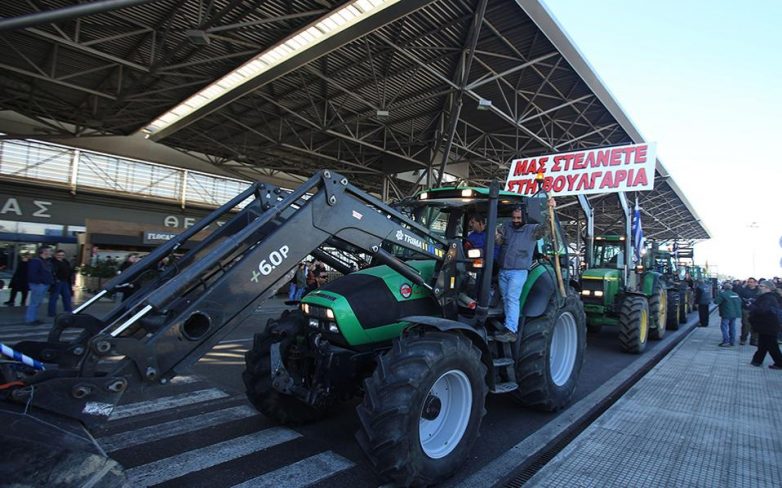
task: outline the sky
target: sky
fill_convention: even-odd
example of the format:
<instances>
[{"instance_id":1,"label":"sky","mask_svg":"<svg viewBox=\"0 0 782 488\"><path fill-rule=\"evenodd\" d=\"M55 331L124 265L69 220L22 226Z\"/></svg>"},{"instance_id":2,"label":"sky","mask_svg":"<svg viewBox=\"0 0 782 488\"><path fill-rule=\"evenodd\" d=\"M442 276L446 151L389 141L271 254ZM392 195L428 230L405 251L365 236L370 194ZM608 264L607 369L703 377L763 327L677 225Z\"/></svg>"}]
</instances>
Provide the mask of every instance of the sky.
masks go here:
<instances>
[{"instance_id":1,"label":"sky","mask_svg":"<svg viewBox=\"0 0 782 488\"><path fill-rule=\"evenodd\" d=\"M713 237L695 247L695 263L709 265L710 271L741 278L782 276L782 119L782 1L630 0L542 0L646 140L657 143L657 156L679 186Z\"/></svg>"}]
</instances>

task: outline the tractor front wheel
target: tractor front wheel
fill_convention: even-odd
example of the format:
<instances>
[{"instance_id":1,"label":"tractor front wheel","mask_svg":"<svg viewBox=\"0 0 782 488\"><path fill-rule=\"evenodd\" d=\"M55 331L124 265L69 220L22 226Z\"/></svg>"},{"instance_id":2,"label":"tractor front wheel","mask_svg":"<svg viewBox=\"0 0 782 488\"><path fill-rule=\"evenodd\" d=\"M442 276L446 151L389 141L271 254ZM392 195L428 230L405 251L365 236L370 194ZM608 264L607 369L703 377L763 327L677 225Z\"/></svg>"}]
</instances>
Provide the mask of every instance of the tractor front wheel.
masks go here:
<instances>
[{"instance_id":1,"label":"tractor front wheel","mask_svg":"<svg viewBox=\"0 0 782 488\"><path fill-rule=\"evenodd\" d=\"M463 465L478 434L482 418L485 414L484 404L488 389L486 383L486 366L482 363L480 351L465 337L457 334L430 331L395 339L392 349L379 358L379 362L372 376L365 380L365 396L357 411L361 426L357 439L377 473L403 486L426 486L438 483L452 475Z\"/></svg>"},{"instance_id":2,"label":"tractor front wheel","mask_svg":"<svg viewBox=\"0 0 782 488\"><path fill-rule=\"evenodd\" d=\"M306 331L303 314L299 311L290 312L285 311L279 320L270 320L265 331L254 336L253 346L245 355L246 370L241 375L246 388L246 395L255 408L267 417L280 424L291 425L298 425L314 421L323 417L328 412L325 407L316 408L293 396L281 392L273 387L271 351L272 345L279 343L282 363L290 368L289 352L295 345L297 338L303 336Z\"/></svg>"},{"instance_id":3,"label":"tractor front wheel","mask_svg":"<svg viewBox=\"0 0 782 488\"><path fill-rule=\"evenodd\" d=\"M564 300L559 300L553 294L544 314L525 322L519 342L519 350L516 368L517 381L519 388L511 394L524 405L546 411L556 411L566 406L572 397L583 364L586 345L586 319L582 303L573 289L569 288L567 296Z\"/></svg>"},{"instance_id":4,"label":"tractor front wheel","mask_svg":"<svg viewBox=\"0 0 782 488\"><path fill-rule=\"evenodd\" d=\"M627 295L622 302L619 319L619 339L622 349L626 352L639 354L644 351L647 343L649 324L649 311L647 299L645 297L633 295Z\"/></svg>"},{"instance_id":5,"label":"tractor front wheel","mask_svg":"<svg viewBox=\"0 0 782 488\"><path fill-rule=\"evenodd\" d=\"M668 296L666 291L661 282L658 281L653 288L652 295L648 298L648 302L650 323L650 330L649 337L654 340L659 340L663 338L666 330L668 310Z\"/></svg>"},{"instance_id":6,"label":"tractor front wheel","mask_svg":"<svg viewBox=\"0 0 782 488\"><path fill-rule=\"evenodd\" d=\"M675 331L679 329L679 322L680 310L683 306L680 302L680 296L678 291L674 290L667 290L668 307L667 318L667 329Z\"/></svg>"}]
</instances>

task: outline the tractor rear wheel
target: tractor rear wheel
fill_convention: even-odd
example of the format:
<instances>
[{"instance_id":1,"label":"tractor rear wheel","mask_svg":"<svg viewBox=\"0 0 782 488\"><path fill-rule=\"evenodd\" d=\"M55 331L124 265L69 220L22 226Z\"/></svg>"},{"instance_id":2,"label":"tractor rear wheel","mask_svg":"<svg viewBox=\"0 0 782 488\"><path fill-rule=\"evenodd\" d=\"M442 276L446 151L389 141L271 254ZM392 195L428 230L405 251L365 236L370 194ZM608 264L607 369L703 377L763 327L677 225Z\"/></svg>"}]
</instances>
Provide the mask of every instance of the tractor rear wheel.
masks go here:
<instances>
[{"instance_id":1,"label":"tractor rear wheel","mask_svg":"<svg viewBox=\"0 0 782 488\"><path fill-rule=\"evenodd\" d=\"M586 344L586 321L583 305L572 288L568 288L567 298L558 301L556 295L552 295L544 314L525 322L519 342L519 348L516 375L519 388L511 394L524 405L547 411L556 411L566 406L571 399L583 364Z\"/></svg>"},{"instance_id":2,"label":"tractor rear wheel","mask_svg":"<svg viewBox=\"0 0 782 488\"><path fill-rule=\"evenodd\" d=\"M648 303L646 297L634 295L629 295L624 298L620 311L619 320L619 340L623 350L626 352L639 354L644 351L647 343L649 326L649 314Z\"/></svg>"},{"instance_id":3,"label":"tractor rear wheel","mask_svg":"<svg viewBox=\"0 0 782 488\"><path fill-rule=\"evenodd\" d=\"M273 344L279 343L281 358L284 365L289 366L287 356L297 337L305 334L306 328L303 316L300 311L289 312L285 310L279 320L269 320L265 331L254 336L253 346L245 355L246 368L242 375L247 397L256 409L275 422L286 425L298 425L314 421L323 417L327 412L326 407L316 408L293 396L285 394L272 387L271 350Z\"/></svg>"},{"instance_id":4,"label":"tractor rear wheel","mask_svg":"<svg viewBox=\"0 0 782 488\"><path fill-rule=\"evenodd\" d=\"M679 323L680 309L682 306L680 302L680 296L678 290L667 290L668 307L667 318L667 330L679 330Z\"/></svg>"},{"instance_id":5,"label":"tractor rear wheel","mask_svg":"<svg viewBox=\"0 0 782 488\"><path fill-rule=\"evenodd\" d=\"M488 389L486 383L486 366L482 363L480 351L464 336L452 333L427 331L396 339L391 350L379 358L379 363L371 377L365 380L365 396L357 411L361 426L356 438L370 460L376 472L403 486L426 486L438 483L452 475L463 465L478 434L482 418L485 414L484 404Z\"/></svg>"},{"instance_id":6,"label":"tractor rear wheel","mask_svg":"<svg viewBox=\"0 0 782 488\"><path fill-rule=\"evenodd\" d=\"M650 330L649 337L654 340L659 340L663 338L666 329L668 309L668 295L662 283L659 281L654 285L651 296L648 299L650 326Z\"/></svg>"}]
</instances>

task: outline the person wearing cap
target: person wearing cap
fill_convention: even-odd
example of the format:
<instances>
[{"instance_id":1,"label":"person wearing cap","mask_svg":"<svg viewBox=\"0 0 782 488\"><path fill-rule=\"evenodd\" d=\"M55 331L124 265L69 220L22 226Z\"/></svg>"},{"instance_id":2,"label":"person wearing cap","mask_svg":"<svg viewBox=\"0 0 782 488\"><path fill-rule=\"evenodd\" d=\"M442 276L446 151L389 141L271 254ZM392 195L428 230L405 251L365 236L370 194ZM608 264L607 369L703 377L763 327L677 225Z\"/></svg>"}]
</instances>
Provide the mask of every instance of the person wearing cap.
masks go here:
<instances>
[{"instance_id":1,"label":"person wearing cap","mask_svg":"<svg viewBox=\"0 0 782 488\"><path fill-rule=\"evenodd\" d=\"M722 343L719 344L720 347L730 347L735 345L735 331L736 319L741 319L742 313L742 304L741 299L738 294L732 291L732 285L730 281L725 281L722 285L722 289L714 302L719 308L719 313L721 320Z\"/></svg>"},{"instance_id":2,"label":"person wearing cap","mask_svg":"<svg viewBox=\"0 0 782 488\"><path fill-rule=\"evenodd\" d=\"M750 309L749 319L752 327L752 331L758 334L757 348L750 365L758 367L762 366L766 353L770 354L774 362L768 368L782 370L782 353L777 342L777 338L780 328L779 310L782 306L774 284L768 280L761 280L758 284L758 295Z\"/></svg>"}]
</instances>

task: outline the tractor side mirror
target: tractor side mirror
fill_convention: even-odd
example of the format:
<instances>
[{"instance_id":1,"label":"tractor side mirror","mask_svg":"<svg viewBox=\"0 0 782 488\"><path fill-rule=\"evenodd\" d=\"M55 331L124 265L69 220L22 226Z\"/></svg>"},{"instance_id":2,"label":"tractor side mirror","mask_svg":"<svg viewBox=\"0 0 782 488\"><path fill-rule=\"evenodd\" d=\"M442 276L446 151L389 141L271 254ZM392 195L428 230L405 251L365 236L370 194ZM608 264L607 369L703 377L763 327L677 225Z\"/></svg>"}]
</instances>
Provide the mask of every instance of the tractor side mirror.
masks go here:
<instances>
[{"instance_id":1,"label":"tractor side mirror","mask_svg":"<svg viewBox=\"0 0 782 488\"><path fill-rule=\"evenodd\" d=\"M625 259L624 254L623 252L619 252L616 257L616 268L619 269L624 269L625 263Z\"/></svg>"}]
</instances>

